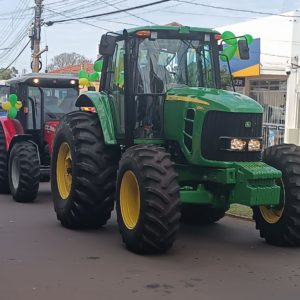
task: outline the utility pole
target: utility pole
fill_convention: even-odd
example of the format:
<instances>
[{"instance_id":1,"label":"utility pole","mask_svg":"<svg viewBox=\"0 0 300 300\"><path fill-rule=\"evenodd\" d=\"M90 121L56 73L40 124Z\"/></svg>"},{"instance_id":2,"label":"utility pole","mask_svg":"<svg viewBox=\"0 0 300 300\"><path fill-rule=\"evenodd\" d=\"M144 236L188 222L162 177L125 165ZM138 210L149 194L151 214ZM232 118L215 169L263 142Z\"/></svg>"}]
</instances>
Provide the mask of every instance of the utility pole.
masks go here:
<instances>
[{"instance_id":1,"label":"utility pole","mask_svg":"<svg viewBox=\"0 0 300 300\"><path fill-rule=\"evenodd\" d=\"M40 59L41 53L40 49L41 33L41 22L42 8L42 4L43 0L35 0L35 15L33 28L32 45L31 47L32 51L32 65L31 67L33 72L37 72L37 74L40 70L40 63L41 65Z\"/></svg>"}]
</instances>

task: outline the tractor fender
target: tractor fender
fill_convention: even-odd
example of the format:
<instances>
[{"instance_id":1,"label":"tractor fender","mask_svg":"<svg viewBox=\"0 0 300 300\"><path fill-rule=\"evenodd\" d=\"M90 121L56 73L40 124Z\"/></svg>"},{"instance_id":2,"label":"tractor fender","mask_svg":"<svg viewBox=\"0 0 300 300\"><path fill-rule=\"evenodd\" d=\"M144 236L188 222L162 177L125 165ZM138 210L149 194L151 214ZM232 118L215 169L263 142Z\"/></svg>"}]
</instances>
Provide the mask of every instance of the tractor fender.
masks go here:
<instances>
[{"instance_id":1,"label":"tractor fender","mask_svg":"<svg viewBox=\"0 0 300 300\"><path fill-rule=\"evenodd\" d=\"M16 143L25 141L29 142L34 145L37 151L38 157L40 162L39 148L38 145L31 139L33 138L31 134L16 134L12 139L10 144L9 151L10 152L13 147Z\"/></svg>"},{"instance_id":2,"label":"tractor fender","mask_svg":"<svg viewBox=\"0 0 300 300\"><path fill-rule=\"evenodd\" d=\"M107 94L101 92L89 91L80 95L76 101L76 107L94 107L98 116L102 129L104 137L105 144L112 145L117 144L114 126L112 113L111 108Z\"/></svg>"},{"instance_id":3,"label":"tractor fender","mask_svg":"<svg viewBox=\"0 0 300 300\"><path fill-rule=\"evenodd\" d=\"M16 135L22 135L24 134L24 130L21 124L18 120L6 117L6 116L0 118L0 122L2 126L4 133L5 137L6 147L7 151L9 151L11 143L13 139Z\"/></svg>"}]
</instances>

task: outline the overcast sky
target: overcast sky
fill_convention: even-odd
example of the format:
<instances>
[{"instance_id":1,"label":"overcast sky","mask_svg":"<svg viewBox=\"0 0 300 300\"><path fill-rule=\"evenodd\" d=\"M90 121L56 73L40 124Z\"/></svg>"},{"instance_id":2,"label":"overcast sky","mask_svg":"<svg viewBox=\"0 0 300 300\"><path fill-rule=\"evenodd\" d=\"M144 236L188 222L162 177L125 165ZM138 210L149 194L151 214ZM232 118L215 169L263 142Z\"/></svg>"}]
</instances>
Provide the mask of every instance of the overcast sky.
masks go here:
<instances>
[{"instance_id":1,"label":"overcast sky","mask_svg":"<svg viewBox=\"0 0 300 300\"><path fill-rule=\"evenodd\" d=\"M151 7L120 14L87 20L89 24L76 22L56 24L50 27L42 26L42 48L47 44L49 48L47 55L43 54L43 65L46 66L46 56L49 64L54 56L63 52L76 52L82 54L91 59L95 59L97 55L97 48L101 35L107 30L115 31L140 25L165 24L175 21L185 25L212 28L262 17L260 14L232 11L198 6L191 3L206 4L229 8L252 10L273 13L281 13L300 9L300 0L217 0L212 1L198 0L189 0L190 4L177 1L173 1ZM0 0L0 49L14 46L11 50L0 50L0 67L5 67L12 62L28 41L27 34L29 25L33 16L34 0ZM138 0L132 1L105 0L101 1L89 0L44 0L44 9L43 16L45 21L64 19L74 16L82 16L106 12L156 1L157 0ZM29 46L18 59L14 65L20 72L23 68L30 72L30 51Z\"/></svg>"}]
</instances>

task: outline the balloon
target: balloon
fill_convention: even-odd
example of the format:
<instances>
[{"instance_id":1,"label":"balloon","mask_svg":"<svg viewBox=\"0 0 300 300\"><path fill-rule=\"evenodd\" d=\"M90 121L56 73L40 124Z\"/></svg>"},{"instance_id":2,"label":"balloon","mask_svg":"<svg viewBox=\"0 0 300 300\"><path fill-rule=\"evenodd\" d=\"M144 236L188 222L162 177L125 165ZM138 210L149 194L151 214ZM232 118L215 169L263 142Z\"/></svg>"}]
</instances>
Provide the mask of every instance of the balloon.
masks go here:
<instances>
[{"instance_id":1,"label":"balloon","mask_svg":"<svg viewBox=\"0 0 300 300\"><path fill-rule=\"evenodd\" d=\"M13 107L17 102L17 95L15 94L11 94L9 97L9 101Z\"/></svg>"},{"instance_id":2,"label":"balloon","mask_svg":"<svg viewBox=\"0 0 300 300\"><path fill-rule=\"evenodd\" d=\"M97 72L101 72L103 64L103 60L99 60L95 62L94 65L94 70Z\"/></svg>"},{"instance_id":3,"label":"balloon","mask_svg":"<svg viewBox=\"0 0 300 300\"><path fill-rule=\"evenodd\" d=\"M79 72L79 76L80 80L81 78L86 79L88 79L88 73L84 70L80 70Z\"/></svg>"},{"instance_id":4,"label":"balloon","mask_svg":"<svg viewBox=\"0 0 300 300\"><path fill-rule=\"evenodd\" d=\"M8 113L8 117L13 118L15 118L17 115L17 109L15 107L11 107L11 108Z\"/></svg>"},{"instance_id":5,"label":"balloon","mask_svg":"<svg viewBox=\"0 0 300 300\"><path fill-rule=\"evenodd\" d=\"M22 106L22 102L21 101L17 101L16 105L15 103L15 107L18 111Z\"/></svg>"},{"instance_id":6,"label":"balloon","mask_svg":"<svg viewBox=\"0 0 300 300\"><path fill-rule=\"evenodd\" d=\"M90 84L88 79L86 78L80 78L79 81L79 85L84 86L82 87L86 86L89 86Z\"/></svg>"},{"instance_id":7,"label":"balloon","mask_svg":"<svg viewBox=\"0 0 300 300\"><path fill-rule=\"evenodd\" d=\"M11 108L12 107L10 102L3 102L2 104L2 108L7 111L9 111Z\"/></svg>"},{"instance_id":8,"label":"balloon","mask_svg":"<svg viewBox=\"0 0 300 300\"><path fill-rule=\"evenodd\" d=\"M100 80L99 79L99 74L96 72L89 75L89 80L93 82L96 81Z\"/></svg>"},{"instance_id":9,"label":"balloon","mask_svg":"<svg viewBox=\"0 0 300 300\"><path fill-rule=\"evenodd\" d=\"M220 59L225 62L228 60L226 59L231 60L233 58L236 51L236 47L234 46L229 46L225 48L222 52L220 56Z\"/></svg>"},{"instance_id":10,"label":"balloon","mask_svg":"<svg viewBox=\"0 0 300 300\"><path fill-rule=\"evenodd\" d=\"M228 31L224 31L226 32L222 33L221 37L224 42L229 45L233 45L236 46L237 44L237 40L235 36L232 32Z\"/></svg>"},{"instance_id":11,"label":"balloon","mask_svg":"<svg viewBox=\"0 0 300 300\"><path fill-rule=\"evenodd\" d=\"M245 37L247 41L248 45L249 46L253 41L253 37L249 34L245 34Z\"/></svg>"}]
</instances>

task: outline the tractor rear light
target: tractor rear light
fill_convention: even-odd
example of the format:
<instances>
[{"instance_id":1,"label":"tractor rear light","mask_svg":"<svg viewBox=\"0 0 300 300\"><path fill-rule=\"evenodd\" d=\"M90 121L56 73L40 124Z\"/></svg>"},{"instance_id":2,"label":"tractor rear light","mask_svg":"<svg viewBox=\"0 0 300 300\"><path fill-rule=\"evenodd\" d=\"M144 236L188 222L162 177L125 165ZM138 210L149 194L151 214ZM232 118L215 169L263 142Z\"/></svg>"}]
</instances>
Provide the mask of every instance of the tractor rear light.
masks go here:
<instances>
[{"instance_id":1,"label":"tractor rear light","mask_svg":"<svg viewBox=\"0 0 300 300\"><path fill-rule=\"evenodd\" d=\"M96 111L95 107L80 107L81 112L82 111L86 111L96 113Z\"/></svg>"},{"instance_id":2,"label":"tractor rear light","mask_svg":"<svg viewBox=\"0 0 300 300\"><path fill-rule=\"evenodd\" d=\"M230 144L230 148L231 150L240 151L244 151L246 147L247 143L245 140L234 138L235 139L231 139Z\"/></svg>"},{"instance_id":3,"label":"tractor rear light","mask_svg":"<svg viewBox=\"0 0 300 300\"><path fill-rule=\"evenodd\" d=\"M256 139L250 139L248 143L248 151L260 151L261 149L261 141Z\"/></svg>"},{"instance_id":4,"label":"tractor rear light","mask_svg":"<svg viewBox=\"0 0 300 300\"><path fill-rule=\"evenodd\" d=\"M215 40L221 40L221 35L219 34L215 34L214 37Z\"/></svg>"},{"instance_id":5,"label":"tractor rear light","mask_svg":"<svg viewBox=\"0 0 300 300\"><path fill-rule=\"evenodd\" d=\"M151 31L138 31L134 34L136 34L136 36L141 37L146 37L144 38L149 37L151 36Z\"/></svg>"}]
</instances>

